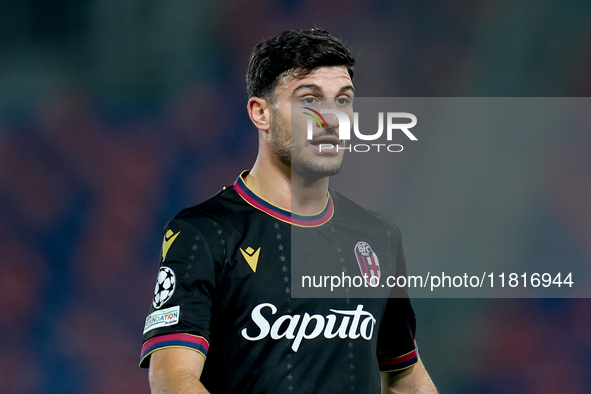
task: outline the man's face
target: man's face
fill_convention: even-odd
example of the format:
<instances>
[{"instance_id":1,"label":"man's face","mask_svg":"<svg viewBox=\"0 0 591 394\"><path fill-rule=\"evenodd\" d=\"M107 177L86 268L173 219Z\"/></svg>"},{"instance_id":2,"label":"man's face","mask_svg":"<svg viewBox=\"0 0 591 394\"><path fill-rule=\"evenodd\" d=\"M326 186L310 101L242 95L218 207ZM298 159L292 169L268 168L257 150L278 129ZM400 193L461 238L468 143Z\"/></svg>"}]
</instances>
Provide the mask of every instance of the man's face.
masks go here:
<instances>
[{"instance_id":1,"label":"man's face","mask_svg":"<svg viewBox=\"0 0 591 394\"><path fill-rule=\"evenodd\" d=\"M315 70L303 78L296 78L291 74L281 79L275 91L275 102L272 109L271 146L274 153L281 162L291 168L292 172L296 173L307 179L317 179L337 174L341 167L343 156L343 150L337 150L337 145L344 147L346 142L338 140L338 120L334 114L323 114L326 124L320 120L320 126L314 119L312 123L313 139L308 141L307 134L308 119L313 119L305 113L315 113L309 109L319 112L323 109L338 109L348 114L352 120L352 103L354 95L354 88L346 67L322 67ZM334 149L329 149L327 145L333 145Z\"/></svg>"}]
</instances>

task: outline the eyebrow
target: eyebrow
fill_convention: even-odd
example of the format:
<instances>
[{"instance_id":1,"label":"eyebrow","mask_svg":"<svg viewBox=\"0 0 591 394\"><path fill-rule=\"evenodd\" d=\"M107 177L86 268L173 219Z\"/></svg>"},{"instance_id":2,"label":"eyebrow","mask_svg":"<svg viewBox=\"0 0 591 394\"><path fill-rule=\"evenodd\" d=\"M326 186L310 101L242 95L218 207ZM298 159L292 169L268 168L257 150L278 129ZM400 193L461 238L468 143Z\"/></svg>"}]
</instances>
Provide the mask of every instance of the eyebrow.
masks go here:
<instances>
[{"instance_id":1,"label":"eyebrow","mask_svg":"<svg viewBox=\"0 0 591 394\"><path fill-rule=\"evenodd\" d=\"M321 94L323 93L323 89L317 85L313 84L305 84L297 87L292 91L292 95L294 95L297 91L307 89L311 90L315 93L317 94ZM355 92L355 88L351 85L348 85L343 87L338 91L337 96L349 91Z\"/></svg>"},{"instance_id":2,"label":"eyebrow","mask_svg":"<svg viewBox=\"0 0 591 394\"><path fill-rule=\"evenodd\" d=\"M343 87L339 90L338 95L345 93L347 91L353 91L351 92L355 93L355 89L352 85L348 85Z\"/></svg>"}]
</instances>

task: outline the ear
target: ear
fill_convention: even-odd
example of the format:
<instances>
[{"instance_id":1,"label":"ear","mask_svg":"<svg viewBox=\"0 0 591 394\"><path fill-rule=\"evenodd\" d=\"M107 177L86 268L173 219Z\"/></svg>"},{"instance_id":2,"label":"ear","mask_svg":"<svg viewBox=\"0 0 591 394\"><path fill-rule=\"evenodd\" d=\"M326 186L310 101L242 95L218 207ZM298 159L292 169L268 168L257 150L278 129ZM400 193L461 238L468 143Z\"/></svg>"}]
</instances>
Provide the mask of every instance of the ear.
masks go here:
<instances>
[{"instance_id":1,"label":"ear","mask_svg":"<svg viewBox=\"0 0 591 394\"><path fill-rule=\"evenodd\" d=\"M269 130L271 126L271 120L270 103L264 99L256 97L249 98L247 105L247 110L250 118L253 123L257 129L265 132Z\"/></svg>"}]
</instances>

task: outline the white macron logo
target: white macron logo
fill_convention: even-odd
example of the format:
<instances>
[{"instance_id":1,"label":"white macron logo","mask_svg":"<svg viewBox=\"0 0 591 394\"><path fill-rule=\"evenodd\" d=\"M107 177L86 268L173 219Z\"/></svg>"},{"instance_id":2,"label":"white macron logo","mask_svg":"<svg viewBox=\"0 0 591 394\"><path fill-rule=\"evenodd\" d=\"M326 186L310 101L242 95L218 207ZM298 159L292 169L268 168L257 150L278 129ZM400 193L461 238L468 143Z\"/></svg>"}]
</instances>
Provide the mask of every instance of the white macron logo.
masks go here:
<instances>
[{"instance_id":1,"label":"white macron logo","mask_svg":"<svg viewBox=\"0 0 591 394\"><path fill-rule=\"evenodd\" d=\"M277 312L277 308L271 303L262 303L255 307L251 314L251 318L260 330L257 336L250 336L245 328L241 331L242 336L249 341L259 341L270 335L272 339L278 340L284 337L290 340L294 340L291 347L293 351L297 352L303 339L312 339L318 337L323 332L325 338L330 339L337 337L344 339L356 339L360 336L366 340L371 340L376 320L371 313L363 310L363 305L359 304L355 310L329 310L334 313L326 316L306 314L302 315L285 315L278 317L272 325L261 314L262 308L270 308L273 315ZM337 315L343 316L338 329L334 331L337 320ZM315 323L312 332L307 333L308 326L313 319ZM286 321L290 321L286 330L280 333L280 328Z\"/></svg>"}]
</instances>

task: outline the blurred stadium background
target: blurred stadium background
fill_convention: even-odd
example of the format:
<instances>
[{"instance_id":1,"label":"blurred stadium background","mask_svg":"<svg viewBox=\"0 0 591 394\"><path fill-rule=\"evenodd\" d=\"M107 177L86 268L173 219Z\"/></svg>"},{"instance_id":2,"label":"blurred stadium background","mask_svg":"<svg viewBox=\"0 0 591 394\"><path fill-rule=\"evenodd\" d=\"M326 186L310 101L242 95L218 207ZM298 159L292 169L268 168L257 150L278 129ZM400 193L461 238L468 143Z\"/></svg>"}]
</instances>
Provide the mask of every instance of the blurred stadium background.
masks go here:
<instances>
[{"instance_id":1,"label":"blurred stadium background","mask_svg":"<svg viewBox=\"0 0 591 394\"><path fill-rule=\"evenodd\" d=\"M143 324L153 290L163 226L175 213L210 196L254 161L257 136L247 117L244 77L250 51L259 40L287 29L320 26L343 38L357 55L356 84L360 96L583 96L591 94L591 5L590 1L528 0L521 1L281 0L189 1L2 0L0 12L0 393L54 393L127 394L148 392L147 371L137 368ZM591 393L591 301L586 299L544 300L446 300L416 299L420 349L427 366L442 393ZM587 125L578 132L568 131L548 152L547 182L529 213L531 222L543 230L546 243L532 258L559 262L565 258L591 263L591 131ZM454 205L450 214L461 218L470 213ZM399 171L396 181L405 186L405 172ZM461 251L455 250L445 258L462 258ZM411 200L407 209L420 217Z\"/></svg>"}]
</instances>

